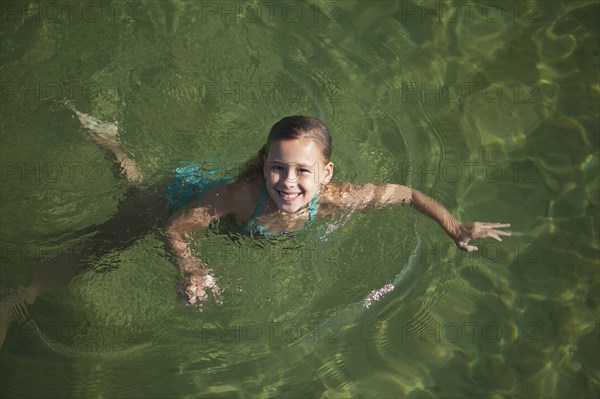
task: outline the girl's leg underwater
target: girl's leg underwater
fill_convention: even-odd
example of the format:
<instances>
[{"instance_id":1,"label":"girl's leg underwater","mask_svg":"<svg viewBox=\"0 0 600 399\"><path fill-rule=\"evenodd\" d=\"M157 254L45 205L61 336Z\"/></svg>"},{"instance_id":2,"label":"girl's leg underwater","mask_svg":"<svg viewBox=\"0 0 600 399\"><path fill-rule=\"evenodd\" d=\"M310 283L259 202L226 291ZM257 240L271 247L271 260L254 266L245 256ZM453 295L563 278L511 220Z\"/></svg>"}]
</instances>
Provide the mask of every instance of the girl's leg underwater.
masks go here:
<instances>
[{"instance_id":1,"label":"girl's leg underwater","mask_svg":"<svg viewBox=\"0 0 600 399\"><path fill-rule=\"evenodd\" d=\"M105 149L115 157L115 162L119 163L121 176L129 183L137 184L141 183L143 179L143 175L139 166L135 161L122 147L119 139L118 126L118 122L103 122L87 114L81 112L76 109L72 102L65 100L66 106L73 111L79 120L83 128L87 130L90 138L101 148Z\"/></svg>"},{"instance_id":2,"label":"girl's leg underwater","mask_svg":"<svg viewBox=\"0 0 600 399\"><path fill-rule=\"evenodd\" d=\"M33 280L29 285L8 291L0 300L0 348L4 342L10 326L14 321L25 318L27 314L27 305L31 305L42 293L66 286L76 274L89 267L90 263L111 251L127 248L149 232L163 226L170 214L170 210L163 196L163 183L144 188L140 184L144 178L138 165L121 146L118 135L118 128L116 124L103 122L76 110L71 103L66 104L73 111L94 142L114 156L120 167L120 174L130 186L124 198L119 205L117 213L104 223L88 227L61 237L58 248L71 248L53 259L41 262L33 266ZM83 243L73 246L74 241L83 238Z\"/></svg>"},{"instance_id":3,"label":"girl's leg underwater","mask_svg":"<svg viewBox=\"0 0 600 399\"><path fill-rule=\"evenodd\" d=\"M37 264L33 266L34 282L38 295L49 290L65 286L79 272L85 270L96 261L109 252L126 249L150 232L159 230L165 223L170 215L169 209L162 196L161 187L155 186L144 190L134 187L130 188L119 205L117 212L106 221L98 225L93 225L61 237L58 248L65 249L61 254L54 259Z\"/></svg>"}]
</instances>

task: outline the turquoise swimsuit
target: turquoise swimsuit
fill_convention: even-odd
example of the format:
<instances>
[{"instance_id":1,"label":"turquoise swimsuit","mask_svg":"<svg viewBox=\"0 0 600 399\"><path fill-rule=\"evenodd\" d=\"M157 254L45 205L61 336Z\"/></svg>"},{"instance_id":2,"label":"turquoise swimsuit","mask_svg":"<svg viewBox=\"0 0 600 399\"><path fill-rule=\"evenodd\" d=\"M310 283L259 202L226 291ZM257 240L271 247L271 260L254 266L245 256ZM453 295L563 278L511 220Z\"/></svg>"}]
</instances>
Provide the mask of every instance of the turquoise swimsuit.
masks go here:
<instances>
[{"instance_id":1,"label":"turquoise swimsuit","mask_svg":"<svg viewBox=\"0 0 600 399\"><path fill-rule=\"evenodd\" d=\"M165 197L171 204L174 211L178 210L195 201L199 201L206 192L215 187L229 184L233 182L234 178L227 176L219 176L219 170L202 168L197 163L189 162L181 162L181 166L174 169L173 175L166 188Z\"/></svg>"},{"instance_id":2,"label":"turquoise swimsuit","mask_svg":"<svg viewBox=\"0 0 600 399\"><path fill-rule=\"evenodd\" d=\"M202 168L197 164L193 162L182 162L182 166L176 168L173 173L173 176L166 188L165 197L171 204L174 212L195 201L199 201L206 192L215 187L229 184L233 182L235 178L229 177L219 176L219 170ZM265 186L258 201L253 213L246 223L239 222L241 228L249 233L251 237L261 236L269 238L292 235L298 232L283 232L272 234L267 232L267 227L263 225L256 225L255 221L265 211L264 207L264 203L268 197L268 192ZM319 191L315 196L310 202L308 206L309 214L309 220L305 222L305 228L315 220L318 207Z\"/></svg>"}]
</instances>

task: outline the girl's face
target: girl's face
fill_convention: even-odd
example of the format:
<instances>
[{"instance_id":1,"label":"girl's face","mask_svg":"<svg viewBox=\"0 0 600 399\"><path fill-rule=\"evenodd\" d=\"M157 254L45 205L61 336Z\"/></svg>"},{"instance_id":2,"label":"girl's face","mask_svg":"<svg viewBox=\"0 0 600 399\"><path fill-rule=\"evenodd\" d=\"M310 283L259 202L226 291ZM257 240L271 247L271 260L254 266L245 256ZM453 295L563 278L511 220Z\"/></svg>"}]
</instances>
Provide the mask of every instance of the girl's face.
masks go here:
<instances>
[{"instance_id":1,"label":"girl's face","mask_svg":"<svg viewBox=\"0 0 600 399\"><path fill-rule=\"evenodd\" d=\"M272 142L265 159L264 170L267 190L280 211L288 213L293 213L303 208L314 198L321 186L328 183L332 179L333 163L325 163L318 145L311 140L306 138L287 140L280 140Z\"/></svg>"}]
</instances>

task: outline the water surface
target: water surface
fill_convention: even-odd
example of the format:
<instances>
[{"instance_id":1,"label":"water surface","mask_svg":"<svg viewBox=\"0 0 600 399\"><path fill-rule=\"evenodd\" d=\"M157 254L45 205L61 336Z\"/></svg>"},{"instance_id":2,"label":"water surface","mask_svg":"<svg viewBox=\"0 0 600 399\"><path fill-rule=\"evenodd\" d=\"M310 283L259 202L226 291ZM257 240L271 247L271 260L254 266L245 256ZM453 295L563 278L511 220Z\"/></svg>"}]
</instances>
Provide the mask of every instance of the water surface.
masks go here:
<instances>
[{"instance_id":1,"label":"water surface","mask_svg":"<svg viewBox=\"0 0 600 399\"><path fill-rule=\"evenodd\" d=\"M286 241L233 240L215 229L197 234L192 247L212 266L224 291L224 304L208 303L202 312L180 306L175 297L176 272L155 229L141 235L131 247L107 252L63 289L44 295L30 309L28 318L11 330L1 353L2 397L597 397L599 392L598 153L598 3L594 1L480 2L476 5L440 2L351 1L302 3L161 1L125 2L16 2L2 2L1 230L3 291L29 282L32 264L86 245L84 236L58 244L69 232L109 220L126 200L127 186L118 179L111 161L86 136L68 110L55 101L71 97L78 108L99 118L120 123L123 141L143 168L149 184L162 180L181 159L236 166L259 150L271 125L285 115L304 114L322 118L333 132L335 181L409 184L443 203L460 220L511 222L514 236L502 243L482 242L477 254L459 253L435 223L404 207L360 212L322 241L317 230ZM370 292L392 282L397 288L367 310L361 305Z\"/></svg>"}]
</instances>

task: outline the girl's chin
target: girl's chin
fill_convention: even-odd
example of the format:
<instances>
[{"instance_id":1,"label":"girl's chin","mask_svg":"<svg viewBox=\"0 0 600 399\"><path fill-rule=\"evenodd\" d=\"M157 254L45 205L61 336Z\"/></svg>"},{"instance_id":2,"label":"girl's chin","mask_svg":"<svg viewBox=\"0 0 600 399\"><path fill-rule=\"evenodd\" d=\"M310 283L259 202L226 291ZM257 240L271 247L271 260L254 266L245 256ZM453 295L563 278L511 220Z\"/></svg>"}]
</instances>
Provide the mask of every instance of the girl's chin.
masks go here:
<instances>
[{"instance_id":1,"label":"girl's chin","mask_svg":"<svg viewBox=\"0 0 600 399\"><path fill-rule=\"evenodd\" d=\"M294 213L300 209L302 207L301 204L291 203L281 203L281 201L278 205L279 210L286 213Z\"/></svg>"},{"instance_id":2,"label":"girl's chin","mask_svg":"<svg viewBox=\"0 0 600 399\"><path fill-rule=\"evenodd\" d=\"M302 203L300 200L296 200L292 202L284 202L280 200L276 201L278 207L281 212L290 213L294 213L303 208L306 204Z\"/></svg>"}]
</instances>

